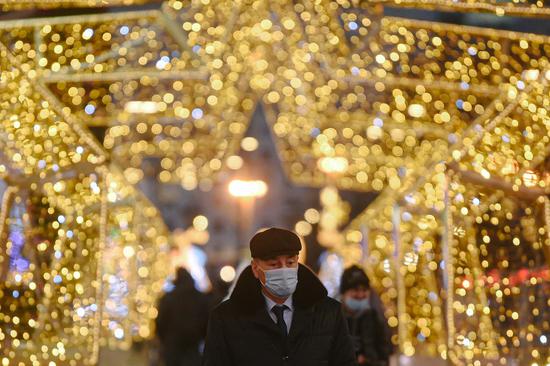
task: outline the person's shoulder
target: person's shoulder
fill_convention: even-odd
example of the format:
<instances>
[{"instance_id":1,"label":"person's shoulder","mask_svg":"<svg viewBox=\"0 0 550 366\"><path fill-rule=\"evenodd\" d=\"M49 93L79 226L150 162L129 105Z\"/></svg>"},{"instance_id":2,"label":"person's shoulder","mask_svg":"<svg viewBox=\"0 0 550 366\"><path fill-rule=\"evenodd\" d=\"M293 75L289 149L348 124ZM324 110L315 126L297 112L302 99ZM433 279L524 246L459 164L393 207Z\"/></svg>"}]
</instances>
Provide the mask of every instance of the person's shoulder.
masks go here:
<instances>
[{"instance_id":1,"label":"person's shoulder","mask_svg":"<svg viewBox=\"0 0 550 366\"><path fill-rule=\"evenodd\" d=\"M326 296L314 305L313 310L315 318L321 319L323 323L328 324L333 324L343 317L343 313L341 305L338 301L330 297Z\"/></svg>"},{"instance_id":2,"label":"person's shoulder","mask_svg":"<svg viewBox=\"0 0 550 366\"><path fill-rule=\"evenodd\" d=\"M325 296L322 300L317 303L317 307L326 311L341 311L341 303L337 300L331 297L327 296Z\"/></svg>"},{"instance_id":3,"label":"person's shoulder","mask_svg":"<svg viewBox=\"0 0 550 366\"><path fill-rule=\"evenodd\" d=\"M327 306L329 306L332 308L340 310L342 305L341 306L341 302L339 300L332 298L334 297L327 296L325 300L327 302Z\"/></svg>"},{"instance_id":4,"label":"person's shoulder","mask_svg":"<svg viewBox=\"0 0 550 366\"><path fill-rule=\"evenodd\" d=\"M230 300L232 299L228 299L221 302L221 303L214 307L212 311L211 310L211 315L213 318L222 319L226 318L233 317L235 313L235 306L234 301Z\"/></svg>"}]
</instances>

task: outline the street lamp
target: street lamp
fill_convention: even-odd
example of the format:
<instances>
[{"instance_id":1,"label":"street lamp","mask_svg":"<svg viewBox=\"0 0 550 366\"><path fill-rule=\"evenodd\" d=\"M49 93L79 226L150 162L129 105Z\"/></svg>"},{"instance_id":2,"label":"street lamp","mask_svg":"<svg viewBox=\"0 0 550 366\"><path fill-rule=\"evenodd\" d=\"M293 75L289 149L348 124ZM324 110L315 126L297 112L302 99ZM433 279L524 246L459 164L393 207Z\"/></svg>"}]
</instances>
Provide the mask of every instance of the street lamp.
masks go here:
<instances>
[{"instance_id":1,"label":"street lamp","mask_svg":"<svg viewBox=\"0 0 550 366\"><path fill-rule=\"evenodd\" d=\"M253 221L254 208L256 199L265 196L268 190L267 184L261 180L245 180L235 179L230 182L228 186L229 194L238 199L239 219L239 229L238 236L239 244L243 245L246 241L250 233Z\"/></svg>"},{"instance_id":2,"label":"street lamp","mask_svg":"<svg viewBox=\"0 0 550 366\"><path fill-rule=\"evenodd\" d=\"M235 197L248 198L256 198L263 197L267 192L267 185L264 181L260 180L244 181L246 180L234 180L230 182L228 188L230 194Z\"/></svg>"}]
</instances>

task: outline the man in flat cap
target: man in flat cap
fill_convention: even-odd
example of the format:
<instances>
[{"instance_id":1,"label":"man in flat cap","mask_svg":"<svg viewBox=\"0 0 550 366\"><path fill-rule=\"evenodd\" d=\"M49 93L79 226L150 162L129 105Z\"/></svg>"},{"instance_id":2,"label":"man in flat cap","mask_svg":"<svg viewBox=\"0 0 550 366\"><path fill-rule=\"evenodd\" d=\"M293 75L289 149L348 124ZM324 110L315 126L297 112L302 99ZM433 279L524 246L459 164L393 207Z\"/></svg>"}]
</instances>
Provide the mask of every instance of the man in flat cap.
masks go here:
<instances>
[{"instance_id":1,"label":"man in flat cap","mask_svg":"<svg viewBox=\"0 0 550 366\"><path fill-rule=\"evenodd\" d=\"M256 234L251 240L250 247L253 262L241 274L230 298L213 310L210 317L203 366L356 366L353 347L341 309L340 303L328 297L326 289L311 270L298 263L298 253L301 249L301 242L297 235L287 230L276 228L271 228Z\"/></svg>"}]
</instances>

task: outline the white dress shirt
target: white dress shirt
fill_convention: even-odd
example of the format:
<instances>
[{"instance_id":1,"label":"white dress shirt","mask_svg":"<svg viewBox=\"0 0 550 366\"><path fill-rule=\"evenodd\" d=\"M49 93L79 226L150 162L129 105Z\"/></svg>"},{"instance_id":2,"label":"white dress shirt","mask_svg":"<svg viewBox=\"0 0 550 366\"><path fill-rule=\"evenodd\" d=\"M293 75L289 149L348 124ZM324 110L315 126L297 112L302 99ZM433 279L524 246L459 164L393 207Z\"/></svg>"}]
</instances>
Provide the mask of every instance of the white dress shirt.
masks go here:
<instances>
[{"instance_id":1,"label":"white dress shirt","mask_svg":"<svg viewBox=\"0 0 550 366\"><path fill-rule=\"evenodd\" d=\"M294 310L293 303L292 295L287 298L283 304L279 304L274 301L262 293L266 301L266 309L269 315L274 322L277 323L277 319L275 314L272 310L273 307L277 305L286 305L287 309L284 310L283 316L285 323L287 327L287 331L290 332Z\"/></svg>"}]
</instances>

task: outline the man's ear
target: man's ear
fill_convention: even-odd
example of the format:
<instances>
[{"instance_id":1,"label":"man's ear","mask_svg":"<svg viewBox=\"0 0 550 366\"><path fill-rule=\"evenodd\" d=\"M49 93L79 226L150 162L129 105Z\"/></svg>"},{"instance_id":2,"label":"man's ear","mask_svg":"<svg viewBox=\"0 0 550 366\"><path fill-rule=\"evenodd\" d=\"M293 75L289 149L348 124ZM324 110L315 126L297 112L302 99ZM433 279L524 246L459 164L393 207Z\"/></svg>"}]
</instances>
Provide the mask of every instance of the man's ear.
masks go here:
<instances>
[{"instance_id":1,"label":"man's ear","mask_svg":"<svg viewBox=\"0 0 550 366\"><path fill-rule=\"evenodd\" d=\"M252 259L251 263L251 267L255 278L260 279L260 271L258 267L259 267L256 261L257 260Z\"/></svg>"}]
</instances>

